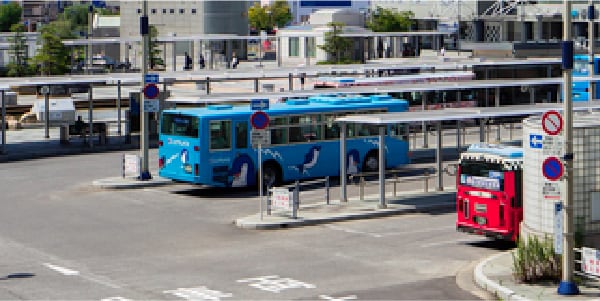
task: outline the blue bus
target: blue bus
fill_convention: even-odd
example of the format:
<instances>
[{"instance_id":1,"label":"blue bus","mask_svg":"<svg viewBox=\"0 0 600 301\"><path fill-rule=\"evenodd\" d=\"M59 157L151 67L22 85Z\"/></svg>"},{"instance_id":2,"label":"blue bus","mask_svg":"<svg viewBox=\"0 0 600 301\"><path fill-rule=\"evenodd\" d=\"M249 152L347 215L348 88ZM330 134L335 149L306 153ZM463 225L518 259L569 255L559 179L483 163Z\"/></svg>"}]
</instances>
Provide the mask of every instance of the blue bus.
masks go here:
<instances>
[{"instance_id":1,"label":"blue bus","mask_svg":"<svg viewBox=\"0 0 600 301\"><path fill-rule=\"evenodd\" d=\"M600 58L595 57L593 67L593 74L590 73L589 55L583 54L574 54L573 69L572 75L573 77L573 85L572 94L573 92L572 101L589 101L589 88L590 84L589 81L577 81L577 77L586 77L599 74L600 68ZM600 89L596 88L595 95L592 99L600 99ZM598 86L597 81L595 86Z\"/></svg>"},{"instance_id":2,"label":"blue bus","mask_svg":"<svg viewBox=\"0 0 600 301\"><path fill-rule=\"evenodd\" d=\"M251 115L256 112L246 105L235 106L223 104L199 108L172 109L163 111L160 120L159 147L159 176L177 181L217 187L232 187L255 186L258 180L258 149L251 144ZM367 96L317 96L304 99L289 99L284 103L271 104L267 111L270 121L267 130L271 140L271 145L262 146L263 178L265 185L277 185L288 181L327 176L338 176L340 167L339 125L334 120L338 117L350 114L362 114L392 112L403 112L408 110L408 102L385 95ZM379 132L377 126L350 123L347 127L347 159L348 173L378 170L378 158ZM386 167L390 168L408 163L408 128L406 124L387 125L386 142Z\"/></svg>"}]
</instances>

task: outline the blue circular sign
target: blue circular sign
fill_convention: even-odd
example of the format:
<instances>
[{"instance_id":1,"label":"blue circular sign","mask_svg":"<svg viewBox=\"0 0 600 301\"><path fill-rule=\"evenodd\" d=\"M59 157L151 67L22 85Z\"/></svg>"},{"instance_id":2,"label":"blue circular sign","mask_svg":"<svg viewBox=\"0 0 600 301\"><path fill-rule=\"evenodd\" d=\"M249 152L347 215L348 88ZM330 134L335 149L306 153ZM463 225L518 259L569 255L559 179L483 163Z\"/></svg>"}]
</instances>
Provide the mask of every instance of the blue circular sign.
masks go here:
<instances>
[{"instance_id":1,"label":"blue circular sign","mask_svg":"<svg viewBox=\"0 0 600 301\"><path fill-rule=\"evenodd\" d=\"M251 115L250 121L254 129L264 129L269 125L270 119L268 115L265 112L261 111L257 111Z\"/></svg>"},{"instance_id":2,"label":"blue circular sign","mask_svg":"<svg viewBox=\"0 0 600 301\"><path fill-rule=\"evenodd\" d=\"M152 83L150 83L146 85L144 89L144 93L145 97L149 99L153 99L157 97L159 94L159 89L157 85Z\"/></svg>"},{"instance_id":3,"label":"blue circular sign","mask_svg":"<svg viewBox=\"0 0 600 301\"><path fill-rule=\"evenodd\" d=\"M562 162L556 157L549 157L544 160L544 161L542 165L542 170L544 177L548 179L548 180L555 181L561 178L564 170Z\"/></svg>"}]
</instances>

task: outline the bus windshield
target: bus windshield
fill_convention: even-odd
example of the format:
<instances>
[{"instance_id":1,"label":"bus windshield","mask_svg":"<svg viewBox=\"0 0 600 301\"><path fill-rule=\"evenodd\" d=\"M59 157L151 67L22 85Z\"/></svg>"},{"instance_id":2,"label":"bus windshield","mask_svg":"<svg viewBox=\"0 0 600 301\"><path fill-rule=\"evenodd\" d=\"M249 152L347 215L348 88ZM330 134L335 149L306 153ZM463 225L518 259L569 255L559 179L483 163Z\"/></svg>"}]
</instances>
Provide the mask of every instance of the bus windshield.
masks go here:
<instances>
[{"instance_id":1,"label":"bus windshield","mask_svg":"<svg viewBox=\"0 0 600 301\"><path fill-rule=\"evenodd\" d=\"M475 161L463 161L460 165L460 184L474 187L501 191L503 188L504 173L502 169L502 165L498 163L494 163Z\"/></svg>"},{"instance_id":2,"label":"bus windshield","mask_svg":"<svg viewBox=\"0 0 600 301\"><path fill-rule=\"evenodd\" d=\"M197 117L189 116L178 114L170 114L164 113L161 124L161 134L168 135L182 136L194 138L198 137L199 122Z\"/></svg>"}]
</instances>

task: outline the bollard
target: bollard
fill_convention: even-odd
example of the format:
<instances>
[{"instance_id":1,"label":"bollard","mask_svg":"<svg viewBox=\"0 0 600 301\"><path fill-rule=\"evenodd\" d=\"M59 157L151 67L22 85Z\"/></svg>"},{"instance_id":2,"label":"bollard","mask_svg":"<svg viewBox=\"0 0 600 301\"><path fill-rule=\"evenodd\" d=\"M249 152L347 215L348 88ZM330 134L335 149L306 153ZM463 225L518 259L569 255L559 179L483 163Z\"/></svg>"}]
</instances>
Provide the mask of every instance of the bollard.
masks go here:
<instances>
[{"instance_id":1,"label":"bollard","mask_svg":"<svg viewBox=\"0 0 600 301\"><path fill-rule=\"evenodd\" d=\"M328 175L326 178L325 186L326 190L325 196L326 204L329 205L330 203L330 179Z\"/></svg>"},{"instance_id":2,"label":"bollard","mask_svg":"<svg viewBox=\"0 0 600 301\"><path fill-rule=\"evenodd\" d=\"M298 179L295 183L295 185L293 194L292 217L294 219L298 218L297 217L297 213L300 201L299 198L299 183Z\"/></svg>"},{"instance_id":3,"label":"bollard","mask_svg":"<svg viewBox=\"0 0 600 301\"><path fill-rule=\"evenodd\" d=\"M428 184L429 172L427 169L424 174L425 175L424 180L425 178L424 187L424 192L427 193L428 191Z\"/></svg>"},{"instance_id":4,"label":"bollard","mask_svg":"<svg viewBox=\"0 0 600 301\"><path fill-rule=\"evenodd\" d=\"M259 80L258 78L254 78L254 92L257 93L259 92Z\"/></svg>"},{"instance_id":5,"label":"bollard","mask_svg":"<svg viewBox=\"0 0 600 301\"><path fill-rule=\"evenodd\" d=\"M270 182L267 186L267 196L266 203L267 211L267 215L271 215L272 199L272 188Z\"/></svg>"},{"instance_id":6,"label":"bollard","mask_svg":"<svg viewBox=\"0 0 600 301\"><path fill-rule=\"evenodd\" d=\"M210 94L210 77L207 76L206 79L206 93L207 95Z\"/></svg>"},{"instance_id":7,"label":"bollard","mask_svg":"<svg viewBox=\"0 0 600 301\"><path fill-rule=\"evenodd\" d=\"M364 199L364 186L365 184L364 177L361 176L359 180L359 200L363 201Z\"/></svg>"},{"instance_id":8,"label":"bollard","mask_svg":"<svg viewBox=\"0 0 600 301\"><path fill-rule=\"evenodd\" d=\"M397 174L394 175L393 190L393 197L396 197L397 195L397 182L398 178Z\"/></svg>"}]
</instances>

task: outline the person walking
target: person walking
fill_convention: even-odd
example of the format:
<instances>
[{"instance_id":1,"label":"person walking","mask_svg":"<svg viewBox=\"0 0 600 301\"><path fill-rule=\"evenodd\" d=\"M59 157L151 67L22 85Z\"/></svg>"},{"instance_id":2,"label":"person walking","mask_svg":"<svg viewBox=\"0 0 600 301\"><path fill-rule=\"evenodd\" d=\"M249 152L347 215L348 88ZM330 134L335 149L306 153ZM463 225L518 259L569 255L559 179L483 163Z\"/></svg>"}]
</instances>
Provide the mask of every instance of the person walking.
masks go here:
<instances>
[{"instance_id":1,"label":"person walking","mask_svg":"<svg viewBox=\"0 0 600 301\"><path fill-rule=\"evenodd\" d=\"M236 69L238 64L239 64L238 58L237 58L235 53L233 53L231 63L231 67L234 69Z\"/></svg>"}]
</instances>

